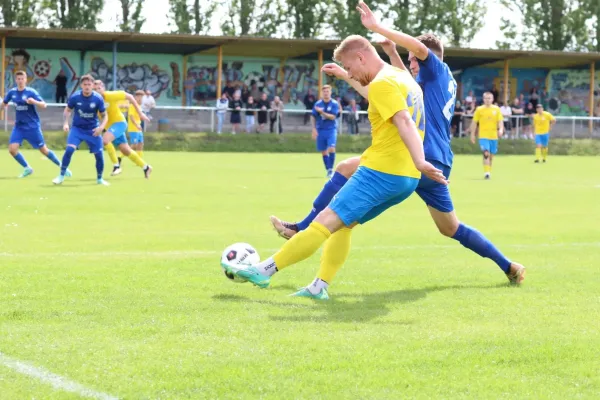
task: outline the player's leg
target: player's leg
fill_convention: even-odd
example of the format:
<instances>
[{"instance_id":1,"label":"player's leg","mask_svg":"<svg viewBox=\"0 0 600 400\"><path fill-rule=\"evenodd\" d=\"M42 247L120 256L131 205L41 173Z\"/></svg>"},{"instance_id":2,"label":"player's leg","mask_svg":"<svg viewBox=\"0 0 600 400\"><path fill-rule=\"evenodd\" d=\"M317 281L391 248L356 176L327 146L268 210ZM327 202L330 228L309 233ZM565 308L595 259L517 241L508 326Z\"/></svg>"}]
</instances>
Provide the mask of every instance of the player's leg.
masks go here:
<instances>
[{"instance_id":1,"label":"player's leg","mask_svg":"<svg viewBox=\"0 0 600 400\"><path fill-rule=\"evenodd\" d=\"M544 134L546 135L542 135L541 146L542 159L544 163L547 161L548 150L549 140L549 134Z\"/></svg>"},{"instance_id":2,"label":"player's leg","mask_svg":"<svg viewBox=\"0 0 600 400\"><path fill-rule=\"evenodd\" d=\"M333 175L333 169L335 165L336 150L336 146L337 132L332 132L327 137L327 151L329 156L328 161L327 169L328 173L328 178L331 178Z\"/></svg>"},{"instance_id":3,"label":"player's leg","mask_svg":"<svg viewBox=\"0 0 600 400\"><path fill-rule=\"evenodd\" d=\"M63 155L61 163L60 174L53 181L54 184L62 184L66 175L73 155L81 143L85 138L84 133L80 131L77 127L71 127L70 131L67 138L67 146ZM101 138L97 137L100 139L100 145L101 143ZM92 148L90 146L90 151Z\"/></svg>"},{"instance_id":4,"label":"player's leg","mask_svg":"<svg viewBox=\"0 0 600 400\"><path fill-rule=\"evenodd\" d=\"M138 152L139 156L143 158L144 150L144 134L145 133L141 132L139 134L139 139L137 144L138 148L137 148L136 152Z\"/></svg>"},{"instance_id":5,"label":"player's leg","mask_svg":"<svg viewBox=\"0 0 600 400\"><path fill-rule=\"evenodd\" d=\"M483 160L484 178L489 180L491 171L490 158L491 154L490 150L491 146L491 141L488 139L479 139L480 150L482 151Z\"/></svg>"},{"instance_id":6,"label":"player's leg","mask_svg":"<svg viewBox=\"0 0 600 400\"><path fill-rule=\"evenodd\" d=\"M122 136L114 140L113 144L119 147L120 151L139 167L143 170L145 178L149 178L153 168L149 165L133 150L131 148L124 137Z\"/></svg>"},{"instance_id":7,"label":"player's leg","mask_svg":"<svg viewBox=\"0 0 600 400\"><path fill-rule=\"evenodd\" d=\"M22 143L24 138L23 133L19 129L15 127L12 131L11 135L9 139L9 143L8 150L10 155L14 158L16 162L24 168L24 169L21 175L19 175L19 178L23 178L28 176L32 174L33 170L20 152L20 147Z\"/></svg>"},{"instance_id":8,"label":"player's leg","mask_svg":"<svg viewBox=\"0 0 600 400\"><path fill-rule=\"evenodd\" d=\"M536 144L535 151L535 163L539 163L541 161L542 155L542 143L540 135L536 135L535 138L535 146Z\"/></svg>"},{"instance_id":9,"label":"player's leg","mask_svg":"<svg viewBox=\"0 0 600 400\"><path fill-rule=\"evenodd\" d=\"M113 142L115 139L115 134L112 132L107 130L102 137L104 148L108 154L110 159L113 164L113 170L110 176L114 176L119 174L122 172L115 147L114 148Z\"/></svg>"},{"instance_id":10,"label":"player's leg","mask_svg":"<svg viewBox=\"0 0 600 400\"><path fill-rule=\"evenodd\" d=\"M271 223L280 236L288 240L298 232L307 228L310 224L321 211L325 209L332 199L346 183L351 176L355 173L360 163L360 157L356 156L345 160L338 165L333 176L326 183L313 202L311 210L303 220L297 223L290 223L280 220L274 216L271 217Z\"/></svg>"}]
</instances>

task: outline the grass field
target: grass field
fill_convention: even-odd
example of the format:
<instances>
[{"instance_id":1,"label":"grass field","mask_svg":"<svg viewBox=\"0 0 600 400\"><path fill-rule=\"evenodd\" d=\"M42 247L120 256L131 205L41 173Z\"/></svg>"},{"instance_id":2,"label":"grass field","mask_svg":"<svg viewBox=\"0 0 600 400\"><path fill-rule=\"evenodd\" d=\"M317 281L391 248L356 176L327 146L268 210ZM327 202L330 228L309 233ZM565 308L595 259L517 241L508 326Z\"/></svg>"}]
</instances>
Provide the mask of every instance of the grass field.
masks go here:
<instances>
[{"instance_id":1,"label":"grass field","mask_svg":"<svg viewBox=\"0 0 600 400\"><path fill-rule=\"evenodd\" d=\"M222 249L235 241L248 241L266 258L283 243L268 226L269 214L291 219L303 217L325 180L319 155L288 154L147 153L155 171L150 182L127 160L124 174L111 180L112 187L95 186L93 157L81 151L74 156L74 177L59 188L50 184L58 169L30 150L25 154L36 171L32 177L18 181L19 167L7 154L0 158L0 399L70 399L83 398L162 399L398 399L402 398L545 399L600 398L600 164L597 158L551 157L547 165L534 165L531 157L498 157L491 181L483 181L479 157L457 157L451 188L460 219L480 229L510 257L528 266L528 277L522 288L507 287L505 277L491 261L483 259L438 234L423 205L416 196L354 232L351 256L330 289L332 300L323 304L286 296L311 281L318 268L318 255L277 275L270 290L229 283L217 263ZM63 378L62 386L49 377L50 372Z\"/></svg>"}]
</instances>

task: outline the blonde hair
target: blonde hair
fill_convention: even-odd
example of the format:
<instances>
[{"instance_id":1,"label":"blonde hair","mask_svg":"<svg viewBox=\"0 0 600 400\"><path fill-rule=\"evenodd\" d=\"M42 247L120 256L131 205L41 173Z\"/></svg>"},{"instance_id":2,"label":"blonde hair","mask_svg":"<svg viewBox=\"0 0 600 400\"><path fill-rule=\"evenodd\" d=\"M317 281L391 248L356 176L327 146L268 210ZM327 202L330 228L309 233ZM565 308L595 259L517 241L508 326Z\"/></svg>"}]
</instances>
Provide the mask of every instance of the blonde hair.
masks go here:
<instances>
[{"instance_id":1,"label":"blonde hair","mask_svg":"<svg viewBox=\"0 0 600 400\"><path fill-rule=\"evenodd\" d=\"M330 89L331 91L332 87L331 85L324 85L323 87L322 85L322 90L326 89Z\"/></svg>"},{"instance_id":2,"label":"blonde hair","mask_svg":"<svg viewBox=\"0 0 600 400\"><path fill-rule=\"evenodd\" d=\"M340 62L341 57L345 54L349 52L365 51L376 52L375 48L372 45L367 39L359 35L350 35L341 42L335 49L333 55L333 61Z\"/></svg>"}]
</instances>

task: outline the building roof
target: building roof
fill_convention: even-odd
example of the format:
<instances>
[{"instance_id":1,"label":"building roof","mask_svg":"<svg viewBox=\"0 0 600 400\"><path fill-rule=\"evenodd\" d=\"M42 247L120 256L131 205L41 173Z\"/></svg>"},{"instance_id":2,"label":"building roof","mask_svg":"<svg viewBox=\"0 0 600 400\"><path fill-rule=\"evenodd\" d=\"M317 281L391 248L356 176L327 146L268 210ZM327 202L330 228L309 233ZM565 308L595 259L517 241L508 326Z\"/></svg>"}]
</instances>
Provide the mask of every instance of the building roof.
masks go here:
<instances>
[{"instance_id":1,"label":"building roof","mask_svg":"<svg viewBox=\"0 0 600 400\"><path fill-rule=\"evenodd\" d=\"M232 56L315 59L319 50L323 50L324 60L330 60L339 40L295 39L282 39L251 37L228 37L170 34L152 34L117 32L105 32L65 29L43 29L0 27L0 37L6 37L6 47L11 48L25 48L85 51L112 51L115 42L119 52L178 54L186 55L195 54L216 54L218 46L223 46L223 56ZM590 52L586 53L555 51L528 51L472 49L448 47L445 50L445 60L454 71L476 66L503 68L505 60L509 59L511 68L586 68L593 62L600 67L600 53ZM401 56L407 54L400 51Z\"/></svg>"}]
</instances>

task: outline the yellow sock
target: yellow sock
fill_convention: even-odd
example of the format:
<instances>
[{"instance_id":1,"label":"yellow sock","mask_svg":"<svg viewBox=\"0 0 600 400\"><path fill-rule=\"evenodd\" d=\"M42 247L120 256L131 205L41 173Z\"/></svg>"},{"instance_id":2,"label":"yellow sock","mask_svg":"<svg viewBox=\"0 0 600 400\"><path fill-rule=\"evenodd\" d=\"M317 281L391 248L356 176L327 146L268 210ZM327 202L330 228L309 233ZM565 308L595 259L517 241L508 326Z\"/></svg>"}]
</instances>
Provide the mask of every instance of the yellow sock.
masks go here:
<instances>
[{"instance_id":1,"label":"yellow sock","mask_svg":"<svg viewBox=\"0 0 600 400\"><path fill-rule=\"evenodd\" d=\"M350 250L352 230L345 227L331 235L331 236L325 243L321 259L320 269L317 275L318 278L330 284L339 270L346 260Z\"/></svg>"},{"instance_id":2,"label":"yellow sock","mask_svg":"<svg viewBox=\"0 0 600 400\"><path fill-rule=\"evenodd\" d=\"M547 158L548 152L548 148L546 147L544 147L540 150L542 150L542 155L544 162Z\"/></svg>"},{"instance_id":3,"label":"yellow sock","mask_svg":"<svg viewBox=\"0 0 600 400\"><path fill-rule=\"evenodd\" d=\"M136 151L138 155L142 158L143 158L143 150L140 150Z\"/></svg>"},{"instance_id":4,"label":"yellow sock","mask_svg":"<svg viewBox=\"0 0 600 400\"><path fill-rule=\"evenodd\" d=\"M132 150L128 157L133 162L138 166L143 168L146 164L144 160L134 151Z\"/></svg>"},{"instance_id":5,"label":"yellow sock","mask_svg":"<svg viewBox=\"0 0 600 400\"><path fill-rule=\"evenodd\" d=\"M538 147L537 146L535 150L536 160L540 161L539 160L541 159L542 149Z\"/></svg>"},{"instance_id":6,"label":"yellow sock","mask_svg":"<svg viewBox=\"0 0 600 400\"><path fill-rule=\"evenodd\" d=\"M118 165L118 159L115 147L114 146L112 143L108 143L104 148L108 153L110 159L113 164L114 165Z\"/></svg>"},{"instance_id":7,"label":"yellow sock","mask_svg":"<svg viewBox=\"0 0 600 400\"><path fill-rule=\"evenodd\" d=\"M490 173L491 171L491 165L484 165L484 172L486 173Z\"/></svg>"},{"instance_id":8,"label":"yellow sock","mask_svg":"<svg viewBox=\"0 0 600 400\"><path fill-rule=\"evenodd\" d=\"M278 270L282 269L299 262L309 257L317 251L321 246L331 235L328 229L320 223L312 222L307 229L298 233L285 243L281 249L272 257Z\"/></svg>"}]
</instances>

